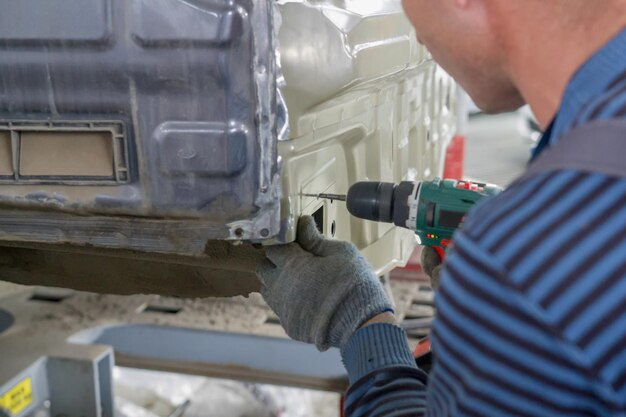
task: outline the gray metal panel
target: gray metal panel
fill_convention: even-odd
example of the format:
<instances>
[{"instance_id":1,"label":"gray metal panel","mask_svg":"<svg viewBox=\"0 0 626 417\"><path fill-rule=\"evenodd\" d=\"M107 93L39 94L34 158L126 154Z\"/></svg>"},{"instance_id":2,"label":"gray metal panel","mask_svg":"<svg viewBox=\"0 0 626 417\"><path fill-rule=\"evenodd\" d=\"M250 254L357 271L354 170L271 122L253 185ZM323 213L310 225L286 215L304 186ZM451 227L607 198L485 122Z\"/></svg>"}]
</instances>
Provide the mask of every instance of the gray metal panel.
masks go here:
<instances>
[{"instance_id":1,"label":"gray metal panel","mask_svg":"<svg viewBox=\"0 0 626 417\"><path fill-rule=\"evenodd\" d=\"M95 365L98 381L99 394L102 414L102 416L114 416L115 413L114 406L113 377L114 359L113 354L103 356Z\"/></svg>"},{"instance_id":2,"label":"gray metal panel","mask_svg":"<svg viewBox=\"0 0 626 417\"><path fill-rule=\"evenodd\" d=\"M28 416L36 410L47 408L50 392L47 377L47 358L41 357L35 360L21 372L15 375L11 378L7 380L0 377L0 396L2 396L26 379L30 379L32 394L31 401L16 417Z\"/></svg>"},{"instance_id":3,"label":"gray metal panel","mask_svg":"<svg viewBox=\"0 0 626 417\"><path fill-rule=\"evenodd\" d=\"M333 349L321 354L314 346L285 339L161 326L145 325L122 325L96 328L75 334L69 339L69 343L109 345L114 348L118 365L182 371L198 374L313 388L341 392L346 388L347 382L345 370L342 364L339 350Z\"/></svg>"},{"instance_id":4,"label":"gray metal panel","mask_svg":"<svg viewBox=\"0 0 626 417\"><path fill-rule=\"evenodd\" d=\"M110 0L57 0L51 1L29 0L22 0L18 1L6 1L0 2L0 39L10 44L34 43L47 44L58 42L92 43L105 41L111 35L110 6Z\"/></svg>"},{"instance_id":5,"label":"gray metal panel","mask_svg":"<svg viewBox=\"0 0 626 417\"><path fill-rule=\"evenodd\" d=\"M14 148L20 144L20 130L13 125L48 125L46 129L71 135L71 126L110 123L123 125L123 140L116 149L116 158L128 161L128 176L123 182L101 181L97 185L68 175L38 179L36 184L24 184L5 175L0 184L0 208L17 207L36 216L44 209L47 224L6 233L18 219L3 212L0 230L5 240L48 241L55 236L70 236L74 221L55 213L98 214L109 216L131 216L136 219L183 219L191 228L204 231L199 239L260 239L275 236L280 229L276 141L277 73L271 0L57 0L27 0L18 2L3 2L0 8L0 123L15 135ZM158 246L131 243L120 237L103 246L155 251ZM169 252L190 253L196 244L182 240ZM62 238L65 243L86 244L85 240ZM111 232L94 227L94 237ZM48 152L63 152L50 141Z\"/></svg>"},{"instance_id":6,"label":"gray metal panel","mask_svg":"<svg viewBox=\"0 0 626 417\"><path fill-rule=\"evenodd\" d=\"M71 417L93 416L98 417L113 417L112 374L112 353L97 361L81 358L66 358L50 357L47 362L48 378L48 384L50 392L52 415L56 416L60 415ZM101 376L100 372L101 368L105 371ZM101 393L105 393L104 398Z\"/></svg>"},{"instance_id":7,"label":"gray metal panel","mask_svg":"<svg viewBox=\"0 0 626 417\"><path fill-rule=\"evenodd\" d=\"M220 124L200 122L167 122L160 126L155 132L158 149L159 165L164 175L172 175L176 176L193 174L201 177L222 176L234 176L240 173L245 167L247 163L247 135L244 127L226 126Z\"/></svg>"},{"instance_id":8,"label":"gray metal panel","mask_svg":"<svg viewBox=\"0 0 626 417\"><path fill-rule=\"evenodd\" d=\"M135 6L134 16L135 22L134 36L137 41L144 46L149 46L171 48L172 45L182 46L200 43L207 45L238 40L243 35L244 29L243 18L234 5L226 6L221 10L205 0L188 1L156 0L134 0ZM172 20L170 16L176 16L176 20Z\"/></svg>"}]
</instances>

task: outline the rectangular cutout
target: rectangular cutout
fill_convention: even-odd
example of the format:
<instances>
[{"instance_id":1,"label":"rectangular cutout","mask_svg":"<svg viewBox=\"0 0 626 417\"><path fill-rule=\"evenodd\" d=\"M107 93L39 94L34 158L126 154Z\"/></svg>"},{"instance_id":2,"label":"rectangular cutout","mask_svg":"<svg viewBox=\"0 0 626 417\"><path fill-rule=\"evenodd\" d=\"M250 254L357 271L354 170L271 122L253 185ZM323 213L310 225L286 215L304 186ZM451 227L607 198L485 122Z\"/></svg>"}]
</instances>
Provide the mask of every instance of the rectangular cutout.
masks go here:
<instances>
[{"instance_id":1,"label":"rectangular cutout","mask_svg":"<svg viewBox=\"0 0 626 417\"><path fill-rule=\"evenodd\" d=\"M68 298L72 296L66 294L42 293L33 293L29 299L31 301L36 301L52 303L59 303Z\"/></svg>"},{"instance_id":2,"label":"rectangular cutout","mask_svg":"<svg viewBox=\"0 0 626 417\"><path fill-rule=\"evenodd\" d=\"M432 317L432 315L420 314L411 313L407 313L404 318L404 320L412 320L427 319L431 317Z\"/></svg>"},{"instance_id":3,"label":"rectangular cutout","mask_svg":"<svg viewBox=\"0 0 626 417\"><path fill-rule=\"evenodd\" d=\"M47 176L58 177L70 176L85 177L98 177L111 178L114 174L113 137L112 132L36 132L22 131L20 137L20 165L19 172L21 176L32 177L43 177Z\"/></svg>"},{"instance_id":4,"label":"rectangular cutout","mask_svg":"<svg viewBox=\"0 0 626 417\"><path fill-rule=\"evenodd\" d=\"M183 309L180 307L169 306L157 305L148 305L140 312L145 313L156 313L174 315L178 314Z\"/></svg>"},{"instance_id":5,"label":"rectangular cutout","mask_svg":"<svg viewBox=\"0 0 626 417\"><path fill-rule=\"evenodd\" d=\"M10 132L4 131L0 131L0 175L6 176L7 175L13 175L12 151L11 140L11 136Z\"/></svg>"},{"instance_id":6,"label":"rectangular cutout","mask_svg":"<svg viewBox=\"0 0 626 417\"><path fill-rule=\"evenodd\" d=\"M435 305L434 300L415 300L412 302L412 306L416 306L420 307L423 306L430 307L434 307Z\"/></svg>"}]
</instances>

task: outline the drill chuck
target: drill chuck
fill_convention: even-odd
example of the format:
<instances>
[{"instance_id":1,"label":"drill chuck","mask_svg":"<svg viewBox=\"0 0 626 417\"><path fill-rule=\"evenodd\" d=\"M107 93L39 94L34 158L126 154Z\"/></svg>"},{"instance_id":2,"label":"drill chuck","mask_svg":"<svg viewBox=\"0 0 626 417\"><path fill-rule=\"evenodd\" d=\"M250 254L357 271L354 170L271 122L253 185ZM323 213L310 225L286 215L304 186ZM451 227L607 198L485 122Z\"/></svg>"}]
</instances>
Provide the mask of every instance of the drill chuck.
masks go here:
<instances>
[{"instance_id":1,"label":"drill chuck","mask_svg":"<svg viewBox=\"0 0 626 417\"><path fill-rule=\"evenodd\" d=\"M346 201L348 211L354 216L358 218L379 222L392 223L402 227L406 227L406 221L409 216L409 197L413 194L416 184L412 182L403 182L398 185L392 183L376 182L359 182L350 187Z\"/></svg>"}]
</instances>

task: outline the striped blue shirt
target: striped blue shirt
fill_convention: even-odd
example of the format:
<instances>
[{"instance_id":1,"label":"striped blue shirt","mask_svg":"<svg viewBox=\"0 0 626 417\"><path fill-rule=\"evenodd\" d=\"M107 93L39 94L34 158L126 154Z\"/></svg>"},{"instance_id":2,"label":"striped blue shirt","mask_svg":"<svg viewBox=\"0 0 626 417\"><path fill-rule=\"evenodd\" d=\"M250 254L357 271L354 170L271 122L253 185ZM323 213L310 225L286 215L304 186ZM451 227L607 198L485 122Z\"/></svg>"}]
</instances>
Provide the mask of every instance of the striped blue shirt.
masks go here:
<instances>
[{"instance_id":1,"label":"striped blue shirt","mask_svg":"<svg viewBox=\"0 0 626 417\"><path fill-rule=\"evenodd\" d=\"M351 379L351 387L346 398L346 416L529 416L626 416L626 178L612 178L601 174L562 170L538 174L515 183L498 196L483 202L468 216L463 229L457 233L442 275L442 285L436 297L437 316L432 335L435 363L429 377L415 367L402 330L394 326L381 324L366 327L355 334L344 351L344 360ZM535 156L554 144L572 129L593 120L626 118L626 34L625 30L599 51L575 74L566 91L558 114L535 151Z\"/></svg>"}]
</instances>

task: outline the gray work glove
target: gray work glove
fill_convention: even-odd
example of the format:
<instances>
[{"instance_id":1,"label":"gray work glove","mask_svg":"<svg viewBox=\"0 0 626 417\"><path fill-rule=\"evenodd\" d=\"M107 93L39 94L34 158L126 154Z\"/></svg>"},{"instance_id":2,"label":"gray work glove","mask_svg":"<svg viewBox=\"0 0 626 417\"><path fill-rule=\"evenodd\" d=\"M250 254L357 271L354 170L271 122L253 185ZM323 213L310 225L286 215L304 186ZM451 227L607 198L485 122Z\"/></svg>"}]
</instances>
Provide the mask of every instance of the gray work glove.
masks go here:
<instances>
[{"instance_id":1,"label":"gray work glove","mask_svg":"<svg viewBox=\"0 0 626 417\"><path fill-rule=\"evenodd\" d=\"M353 333L366 322L377 315L392 309L391 304L378 278L368 263L355 246L350 243L326 239L318 233L313 217L306 216L300 219L296 243L266 248L267 259L257 267L257 273L263 285L262 294L268 304L278 316L282 325L290 337L299 341L315 344L319 350L324 351L331 347L343 348Z\"/></svg>"},{"instance_id":2,"label":"gray work glove","mask_svg":"<svg viewBox=\"0 0 626 417\"><path fill-rule=\"evenodd\" d=\"M421 254L421 261L422 270L430 277L432 289L437 290L440 284L440 273L442 266L442 261L439 255L433 248L429 247L423 247Z\"/></svg>"}]
</instances>

